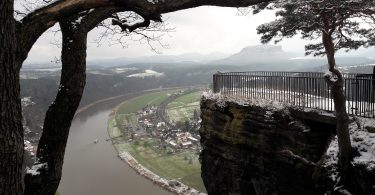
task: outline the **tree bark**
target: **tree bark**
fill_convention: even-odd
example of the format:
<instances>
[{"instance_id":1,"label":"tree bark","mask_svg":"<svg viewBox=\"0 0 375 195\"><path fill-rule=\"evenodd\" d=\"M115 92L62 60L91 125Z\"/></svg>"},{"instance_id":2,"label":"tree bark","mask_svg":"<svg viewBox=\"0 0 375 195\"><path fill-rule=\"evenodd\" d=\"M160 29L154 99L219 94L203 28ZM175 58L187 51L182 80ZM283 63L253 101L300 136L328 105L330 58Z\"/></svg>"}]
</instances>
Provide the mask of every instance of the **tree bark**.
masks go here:
<instances>
[{"instance_id":1,"label":"tree bark","mask_svg":"<svg viewBox=\"0 0 375 195\"><path fill-rule=\"evenodd\" d=\"M334 44L331 36L326 30L322 35L323 43L326 53L330 72L338 78L334 81L330 82L331 86L331 92L334 103L334 105L336 116L336 131L338 139L339 151L339 168L341 180L345 183L350 178L348 178L351 167L352 154L352 150L349 132L348 126L349 124L349 117L347 113L346 106L346 99L343 88L344 84L344 80L342 75L340 71L336 69L335 54Z\"/></svg>"},{"instance_id":2,"label":"tree bark","mask_svg":"<svg viewBox=\"0 0 375 195\"><path fill-rule=\"evenodd\" d=\"M128 1L108 0L85 0L81 1L71 0L59 0L32 12L21 21L16 23L13 17L14 6L14 0L0 0L0 7L0 116L0 195L22 194L23 190L22 170L23 158L23 139L22 116L20 100L19 71L21 66L33 44L42 33L57 22L70 15L86 10L107 6L118 6L122 10L133 11L143 15L151 20L160 21L160 14L199 6L208 5L231 7L244 7L271 0L236 0L224 1L206 0L202 1L186 0L170 0L157 3L145 1L132 0ZM84 81L78 80L85 77L77 77L85 67L72 65L74 68L63 69L60 89L54 103L47 112L42 136L38 150L39 163L47 163L47 168L38 176L26 175L25 181L28 183L26 192L37 194L52 194L56 190L61 177L61 170L69 128L83 91ZM86 31L83 39L78 39L82 34L73 34L74 29L69 29L73 43L65 43L65 54L63 53L63 63L71 63L76 60L83 62L81 52L75 52L81 47L73 48L75 41L86 41ZM84 51L87 43L84 43ZM41 188L47 190L42 192Z\"/></svg>"},{"instance_id":3,"label":"tree bark","mask_svg":"<svg viewBox=\"0 0 375 195\"><path fill-rule=\"evenodd\" d=\"M19 70L15 65L15 54L17 42L15 35L15 21L13 18L13 0L2 0L0 3L0 80L0 195L17 195L23 193L22 178L23 172L22 167L24 150L23 149L23 130L21 121L22 117L20 99Z\"/></svg>"},{"instance_id":4,"label":"tree bark","mask_svg":"<svg viewBox=\"0 0 375 195\"><path fill-rule=\"evenodd\" d=\"M55 100L49 108L47 112L44 124L43 133L39 142L37 154L38 163L46 163L47 165L45 169L40 170L40 175L34 175L26 174L25 179L26 187L25 194L30 195L54 195L58 187L61 178L64 155L72 119L78 107L84 90L86 74L85 72L86 66L86 52L87 32L83 32L76 29L75 25L71 25L71 20L60 22L63 39L62 56L62 68L60 86Z\"/></svg>"},{"instance_id":5,"label":"tree bark","mask_svg":"<svg viewBox=\"0 0 375 195\"><path fill-rule=\"evenodd\" d=\"M47 111L42 136L39 142L37 156L39 163L48 163L47 170L40 170L42 174L37 176L27 175L25 179L26 187L25 194L33 194L38 195L49 194L54 195L60 182L64 155L70 127L72 120L80 102L83 92L85 84L86 54L87 34L99 23L118 10L116 7L109 7L95 10L81 18L81 23L74 22L79 18L78 14L61 22L60 25L63 37L62 58L62 70L59 90L55 100Z\"/></svg>"}]
</instances>

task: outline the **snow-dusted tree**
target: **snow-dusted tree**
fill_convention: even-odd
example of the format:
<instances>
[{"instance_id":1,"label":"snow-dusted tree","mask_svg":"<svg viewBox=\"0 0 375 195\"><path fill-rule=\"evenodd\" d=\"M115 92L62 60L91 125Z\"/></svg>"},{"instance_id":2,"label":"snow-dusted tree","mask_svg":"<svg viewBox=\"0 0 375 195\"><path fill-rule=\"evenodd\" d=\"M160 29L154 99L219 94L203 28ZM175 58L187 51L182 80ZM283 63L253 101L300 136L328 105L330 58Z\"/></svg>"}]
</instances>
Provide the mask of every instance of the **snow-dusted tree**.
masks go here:
<instances>
[{"instance_id":1,"label":"snow-dusted tree","mask_svg":"<svg viewBox=\"0 0 375 195\"><path fill-rule=\"evenodd\" d=\"M25 189L24 194L31 195L54 194L57 190L62 173L63 160L71 122L77 109L81 99L85 85L86 77L86 53L87 35L89 31L98 26L105 28L100 39L104 36L110 36L117 42L122 44L131 38L144 41L150 45L153 42L159 42L163 33L168 30L163 23L151 21L146 19L134 12L120 12L119 7L107 7L80 12L60 21L62 37L62 53L61 57L62 69L61 73L60 86L55 99L46 112L42 135L38 145L37 158L34 168L38 167L40 169L26 172L25 177ZM53 0L25 0L20 1L15 11L18 16L25 14L35 7L43 5ZM40 174L34 174L37 170ZM132 34L137 36L130 36ZM122 38L127 37L127 39Z\"/></svg>"},{"instance_id":2,"label":"snow-dusted tree","mask_svg":"<svg viewBox=\"0 0 375 195\"><path fill-rule=\"evenodd\" d=\"M313 43L305 46L306 55L312 54L316 56L321 55L326 55L328 62L329 70L332 74L326 77L331 87L331 92L334 102L337 121L337 131L339 147L339 165L341 177L341 181L345 183L349 181L348 175L351 169L352 150L348 128L349 120L346 108L346 99L343 90L344 81L342 73L337 69L335 59L335 52L341 49L349 50L372 46L375 44L375 1L371 0L358 0L354 1L350 0L280 0L273 3L264 3L253 7L253 12L257 13L265 9L275 10L277 18L272 22L261 25L257 28L258 34L262 35L261 39L262 43L267 43L273 39L276 43L280 41L284 38L289 38L299 34L305 39L311 40L322 39L317 43Z\"/></svg>"}]
</instances>

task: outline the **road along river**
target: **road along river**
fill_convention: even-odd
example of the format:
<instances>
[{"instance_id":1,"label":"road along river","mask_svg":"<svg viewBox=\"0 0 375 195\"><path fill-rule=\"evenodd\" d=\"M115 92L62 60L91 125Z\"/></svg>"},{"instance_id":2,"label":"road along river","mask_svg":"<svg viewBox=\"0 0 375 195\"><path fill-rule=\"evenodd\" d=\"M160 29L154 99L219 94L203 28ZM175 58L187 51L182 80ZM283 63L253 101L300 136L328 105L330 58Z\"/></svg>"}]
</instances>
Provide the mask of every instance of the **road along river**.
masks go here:
<instances>
[{"instance_id":1,"label":"road along river","mask_svg":"<svg viewBox=\"0 0 375 195\"><path fill-rule=\"evenodd\" d=\"M151 91L128 94L121 96L89 106L82 110L76 115L71 127L64 162L62 179L58 190L61 195L150 195L170 195L171 193L164 190L150 181L139 175L125 163L118 158L115 150L112 145L111 141L105 141L108 137L107 128L108 115L113 107L126 100ZM98 139L98 143L94 143L94 139Z\"/></svg>"}]
</instances>

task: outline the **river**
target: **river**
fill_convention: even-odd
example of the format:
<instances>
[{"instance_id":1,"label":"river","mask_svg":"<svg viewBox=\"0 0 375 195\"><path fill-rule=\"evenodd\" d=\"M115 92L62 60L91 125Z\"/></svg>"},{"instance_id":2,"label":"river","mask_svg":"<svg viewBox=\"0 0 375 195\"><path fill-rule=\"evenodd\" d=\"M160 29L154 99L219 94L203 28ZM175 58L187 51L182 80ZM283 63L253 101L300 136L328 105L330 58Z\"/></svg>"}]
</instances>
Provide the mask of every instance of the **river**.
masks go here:
<instances>
[{"instance_id":1,"label":"river","mask_svg":"<svg viewBox=\"0 0 375 195\"><path fill-rule=\"evenodd\" d=\"M108 116L112 108L116 105L125 100L143 93L131 94L122 97L99 103L78 114L73 121L71 127L64 162L62 178L58 191L63 195L131 195L170 195L171 193L164 190L150 181L139 175L124 162L117 157L117 154L110 141L104 141L108 138L107 129L107 124ZM96 139L100 140L96 145L92 142Z\"/></svg>"}]
</instances>

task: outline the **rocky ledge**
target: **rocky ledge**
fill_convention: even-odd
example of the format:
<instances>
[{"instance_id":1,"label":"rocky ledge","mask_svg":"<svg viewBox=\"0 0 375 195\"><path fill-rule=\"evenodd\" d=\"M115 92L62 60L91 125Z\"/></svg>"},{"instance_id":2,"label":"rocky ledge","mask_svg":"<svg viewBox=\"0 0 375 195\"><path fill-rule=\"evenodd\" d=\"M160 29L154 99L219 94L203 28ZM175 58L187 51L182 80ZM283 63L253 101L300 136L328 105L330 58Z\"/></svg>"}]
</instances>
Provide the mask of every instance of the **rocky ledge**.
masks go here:
<instances>
[{"instance_id":1,"label":"rocky ledge","mask_svg":"<svg viewBox=\"0 0 375 195\"><path fill-rule=\"evenodd\" d=\"M337 141L335 134L334 116L330 113L325 113L310 109L303 110L289 107L271 102L246 102L242 100L226 100L219 97L206 94L202 99L201 104L202 122L200 130L201 142L203 149L200 157L202 162L202 177L209 194L298 194L331 194L337 179ZM359 152L353 163L358 173L356 177L361 183L359 187L362 194L375 194L375 135L369 132L364 128L358 129L354 122L351 126L352 140L353 145Z\"/></svg>"}]
</instances>

